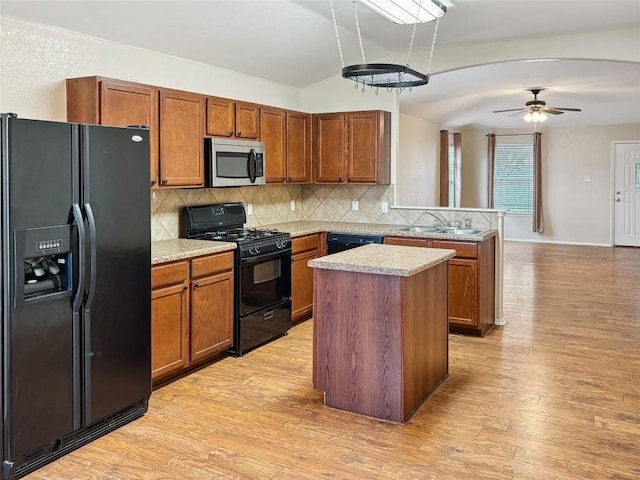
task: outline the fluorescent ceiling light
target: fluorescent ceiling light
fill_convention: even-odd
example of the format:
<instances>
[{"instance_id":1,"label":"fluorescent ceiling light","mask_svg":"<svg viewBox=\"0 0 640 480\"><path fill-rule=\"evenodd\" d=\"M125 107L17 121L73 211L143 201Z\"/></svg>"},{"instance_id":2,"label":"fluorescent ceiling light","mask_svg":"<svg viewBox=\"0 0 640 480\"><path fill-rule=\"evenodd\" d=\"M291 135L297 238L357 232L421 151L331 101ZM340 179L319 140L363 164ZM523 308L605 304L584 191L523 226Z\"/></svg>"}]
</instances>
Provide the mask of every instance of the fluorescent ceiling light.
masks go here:
<instances>
[{"instance_id":1,"label":"fluorescent ceiling light","mask_svg":"<svg viewBox=\"0 0 640 480\"><path fill-rule=\"evenodd\" d=\"M428 22L443 16L447 10L446 6L438 0L359 0L372 9L396 23L403 24L411 24Z\"/></svg>"}]
</instances>

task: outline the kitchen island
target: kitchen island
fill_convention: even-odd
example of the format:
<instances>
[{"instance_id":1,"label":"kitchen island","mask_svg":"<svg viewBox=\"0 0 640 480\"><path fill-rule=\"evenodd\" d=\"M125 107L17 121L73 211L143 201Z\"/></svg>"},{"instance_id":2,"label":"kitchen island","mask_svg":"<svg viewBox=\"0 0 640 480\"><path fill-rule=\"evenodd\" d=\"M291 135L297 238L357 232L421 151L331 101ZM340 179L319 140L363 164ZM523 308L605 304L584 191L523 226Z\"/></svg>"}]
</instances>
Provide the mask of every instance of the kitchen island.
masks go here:
<instances>
[{"instance_id":1,"label":"kitchen island","mask_svg":"<svg viewBox=\"0 0 640 480\"><path fill-rule=\"evenodd\" d=\"M308 265L314 269L314 285L313 387L324 392L324 405L397 423L406 422L422 403L448 375L447 260L455 256L454 250L372 244L308 261Z\"/></svg>"}]
</instances>

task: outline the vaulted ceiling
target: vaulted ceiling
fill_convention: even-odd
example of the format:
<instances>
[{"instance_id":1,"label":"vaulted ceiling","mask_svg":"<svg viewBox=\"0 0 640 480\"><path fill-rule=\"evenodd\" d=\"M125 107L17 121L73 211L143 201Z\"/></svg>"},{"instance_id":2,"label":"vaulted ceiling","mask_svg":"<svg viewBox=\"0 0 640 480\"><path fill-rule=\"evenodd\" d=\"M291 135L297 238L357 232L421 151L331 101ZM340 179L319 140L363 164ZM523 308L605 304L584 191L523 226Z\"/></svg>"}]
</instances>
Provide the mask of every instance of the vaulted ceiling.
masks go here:
<instances>
[{"instance_id":1,"label":"vaulted ceiling","mask_svg":"<svg viewBox=\"0 0 640 480\"><path fill-rule=\"evenodd\" d=\"M0 14L49 25L120 43L245 73L302 89L339 73L341 67L329 2L325 0L145 1L59 1L1 0ZM504 62L435 74L428 85L400 94L400 108L402 113L454 126L489 125L496 127L521 126L521 119L504 114L490 114L492 110L519 107L532 98L527 88L545 87L539 97L552 106L583 108L583 113L566 113L553 119L555 124L640 123L640 63L632 63L561 60L544 62ZM557 1L527 0L517 1L455 0L440 24L435 54L441 46L492 41L497 42L607 29L636 27L640 33L640 3L636 0ZM407 52L413 27L393 24L359 3L357 9L367 61L371 62L388 56ZM346 64L362 62L357 38L353 1L333 0ZM415 41L416 49L428 49L433 32L433 23L418 26ZM425 72L426 59L414 58L416 69Z\"/></svg>"}]
</instances>

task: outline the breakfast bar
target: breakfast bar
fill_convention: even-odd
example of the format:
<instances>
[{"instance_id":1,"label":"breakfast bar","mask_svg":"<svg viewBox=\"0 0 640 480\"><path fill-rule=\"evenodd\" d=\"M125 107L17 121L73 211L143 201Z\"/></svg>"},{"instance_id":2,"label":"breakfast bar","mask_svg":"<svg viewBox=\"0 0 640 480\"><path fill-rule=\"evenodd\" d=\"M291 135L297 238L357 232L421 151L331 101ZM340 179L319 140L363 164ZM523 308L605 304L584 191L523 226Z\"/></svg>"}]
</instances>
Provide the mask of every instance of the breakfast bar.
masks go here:
<instances>
[{"instance_id":1,"label":"breakfast bar","mask_svg":"<svg viewBox=\"0 0 640 480\"><path fill-rule=\"evenodd\" d=\"M372 244L311 260L307 263L314 271L313 387L324 392L324 402L326 406L398 423L406 422L424 401L448 375L448 330L447 307L448 259L455 256L455 250Z\"/></svg>"}]
</instances>

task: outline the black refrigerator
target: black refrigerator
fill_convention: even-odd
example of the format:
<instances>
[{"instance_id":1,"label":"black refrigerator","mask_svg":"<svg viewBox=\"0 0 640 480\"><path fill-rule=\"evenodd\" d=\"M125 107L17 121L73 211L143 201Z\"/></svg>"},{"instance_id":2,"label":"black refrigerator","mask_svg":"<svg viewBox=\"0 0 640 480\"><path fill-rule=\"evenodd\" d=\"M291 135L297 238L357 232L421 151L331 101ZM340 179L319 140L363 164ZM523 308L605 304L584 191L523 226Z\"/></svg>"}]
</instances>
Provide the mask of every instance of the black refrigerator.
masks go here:
<instances>
[{"instance_id":1,"label":"black refrigerator","mask_svg":"<svg viewBox=\"0 0 640 480\"><path fill-rule=\"evenodd\" d=\"M21 119L12 114L0 115L2 184L2 353L0 364L2 375L1 417L2 480L18 478L146 413L151 386L149 135L145 128L123 128Z\"/></svg>"}]
</instances>

